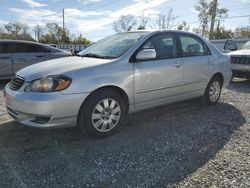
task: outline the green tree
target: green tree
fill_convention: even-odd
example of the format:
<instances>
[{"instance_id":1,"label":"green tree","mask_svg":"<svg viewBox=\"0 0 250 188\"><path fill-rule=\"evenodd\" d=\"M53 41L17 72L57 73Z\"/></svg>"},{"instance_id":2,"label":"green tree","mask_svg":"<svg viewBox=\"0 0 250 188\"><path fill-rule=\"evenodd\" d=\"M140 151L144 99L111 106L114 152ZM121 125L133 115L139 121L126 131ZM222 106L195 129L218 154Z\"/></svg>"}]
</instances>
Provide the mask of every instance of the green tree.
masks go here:
<instances>
[{"instance_id":1,"label":"green tree","mask_svg":"<svg viewBox=\"0 0 250 188\"><path fill-rule=\"evenodd\" d=\"M230 30L226 29L223 25L222 27L218 27L217 26L216 31L213 32L211 36L212 36L213 39L224 39L233 38L233 31L229 29Z\"/></svg>"},{"instance_id":2,"label":"green tree","mask_svg":"<svg viewBox=\"0 0 250 188\"><path fill-rule=\"evenodd\" d=\"M13 22L15 23L9 23L3 26L5 27L3 28L2 29L3 34L2 32L1 38L9 39L13 39L26 40L34 41L34 40L31 36L29 32L29 27L25 24L17 22Z\"/></svg>"},{"instance_id":3,"label":"green tree","mask_svg":"<svg viewBox=\"0 0 250 188\"><path fill-rule=\"evenodd\" d=\"M66 29L63 33L63 29L59 24L55 23L47 23L45 27L46 31L46 33L42 35L40 41L44 43L50 43L57 44L70 43L71 41L70 37L69 36L69 31Z\"/></svg>"},{"instance_id":4,"label":"green tree","mask_svg":"<svg viewBox=\"0 0 250 188\"><path fill-rule=\"evenodd\" d=\"M246 26L243 26L239 27L234 30L234 34L233 34L235 38L250 38L250 25Z\"/></svg>"},{"instance_id":5,"label":"green tree","mask_svg":"<svg viewBox=\"0 0 250 188\"><path fill-rule=\"evenodd\" d=\"M195 32L200 34L204 37L206 37L210 36L210 38L214 38L215 34L217 37L220 33L224 33L225 29L224 27L221 27L221 20L227 16L229 10L225 8L218 8L218 4L214 4L218 2L214 0L213 0L210 2L209 2L206 0L199 0L198 4L196 6L195 4L195 9L198 13L199 23L200 21L200 27L198 28L194 28L194 30ZM215 31L209 31L210 22L213 18L217 23L217 27ZM220 31L221 28L224 31ZM219 32L217 35L216 32ZM214 14L215 12L215 16Z\"/></svg>"},{"instance_id":6,"label":"green tree","mask_svg":"<svg viewBox=\"0 0 250 188\"><path fill-rule=\"evenodd\" d=\"M186 23L188 22L183 21L182 23L177 26L177 30L185 31L189 31L190 27L191 26Z\"/></svg>"},{"instance_id":7,"label":"green tree","mask_svg":"<svg viewBox=\"0 0 250 188\"><path fill-rule=\"evenodd\" d=\"M83 44L87 45L91 44L91 41L82 36L82 35L81 33L78 37L73 40L73 43L76 44Z\"/></svg>"},{"instance_id":8,"label":"green tree","mask_svg":"<svg viewBox=\"0 0 250 188\"><path fill-rule=\"evenodd\" d=\"M203 37L204 37L208 36L209 32L208 30L209 26L209 22L211 18L210 11L210 4L205 0L199 0L198 4L196 6L195 4L195 9L198 13L199 23L200 21L200 26L199 28L195 28L196 32L200 33Z\"/></svg>"},{"instance_id":9,"label":"green tree","mask_svg":"<svg viewBox=\"0 0 250 188\"><path fill-rule=\"evenodd\" d=\"M227 12L228 14L228 9L223 8L219 9L218 7L217 11L216 16L215 18L217 23L216 30L211 33L210 34L210 39L227 38L231 38L233 34L234 33L230 30L228 30L223 26L221 26L221 22L222 22L224 17L225 19L228 15Z\"/></svg>"}]
</instances>

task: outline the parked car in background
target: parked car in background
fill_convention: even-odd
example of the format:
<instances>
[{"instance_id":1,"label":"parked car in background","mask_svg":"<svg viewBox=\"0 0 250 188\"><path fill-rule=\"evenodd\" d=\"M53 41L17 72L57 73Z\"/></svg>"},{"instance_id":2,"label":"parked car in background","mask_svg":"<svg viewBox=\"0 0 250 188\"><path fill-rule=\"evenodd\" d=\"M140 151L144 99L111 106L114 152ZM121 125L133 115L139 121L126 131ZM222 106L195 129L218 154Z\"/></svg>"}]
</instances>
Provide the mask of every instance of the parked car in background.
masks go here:
<instances>
[{"instance_id":1,"label":"parked car in background","mask_svg":"<svg viewBox=\"0 0 250 188\"><path fill-rule=\"evenodd\" d=\"M68 56L72 55L71 54L65 51L52 47L51 46L38 43L25 41L11 40L0 40L0 79L8 79L12 77L16 72L25 67L33 64L47 60L64 57Z\"/></svg>"},{"instance_id":2,"label":"parked car in background","mask_svg":"<svg viewBox=\"0 0 250 188\"><path fill-rule=\"evenodd\" d=\"M232 51L234 51L238 49L238 45L236 41L233 39L213 39L215 40L210 40L210 42L216 46L220 51L224 53L228 53Z\"/></svg>"},{"instance_id":3,"label":"parked car in background","mask_svg":"<svg viewBox=\"0 0 250 188\"><path fill-rule=\"evenodd\" d=\"M58 48L57 44L47 44L50 46L55 47L53 48Z\"/></svg>"},{"instance_id":4,"label":"parked car in background","mask_svg":"<svg viewBox=\"0 0 250 188\"><path fill-rule=\"evenodd\" d=\"M230 52L229 55L231 56L231 60L232 66L233 76L238 77L246 78L250 78L250 41L249 41L238 50L233 52Z\"/></svg>"},{"instance_id":5,"label":"parked car in background","mask_svg":"<svg viewBox=\"0 0 250 188\"><path fill-rule=\"evenodd\" d=\"M125 120L127 112L132 113L165 104L197 97L202 97L205 104L211 105L216 104L220 97L222 87L227 86L231 79L232 73L230 59L228 55L220 53L211 43L197 35L188 32L168 31L144 31L120 33L101 40L75 56L40 63L20 70L4 90L4 94L8 113L15 119L24 124L41 128L77 126L88 133L95 136L107 136L116 131Z\"/></svg>"},{"instance_id":6,"label":"parked car in background","mask_svg":"<svg viewBox=\"0 0 250 188\"><path fill-rule=\"evenodd\" d=\"M238 45L237 44L234 40L228 39L225 44L224 47L223 52L225 53L229 53L229 52L238 50Z\"/></svg>"}]
</instances>

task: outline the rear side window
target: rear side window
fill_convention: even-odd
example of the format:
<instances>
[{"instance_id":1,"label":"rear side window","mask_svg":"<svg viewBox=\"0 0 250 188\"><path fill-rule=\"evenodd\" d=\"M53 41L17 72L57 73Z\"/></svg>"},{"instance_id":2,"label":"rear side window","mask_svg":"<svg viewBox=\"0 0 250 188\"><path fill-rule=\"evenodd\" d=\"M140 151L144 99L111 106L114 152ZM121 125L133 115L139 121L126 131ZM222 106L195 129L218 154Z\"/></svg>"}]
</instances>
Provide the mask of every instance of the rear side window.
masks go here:
<instances>
[{"instance_id":1,"label":"rear side window","mask_svg":"<svg viewBox=\"0 0 250 188\"><path fill-rule=\"evenodd\" d=\"M5 52L4 48L4 44L2 43L0 43L0 53L5 53L4 50Z\"/></svg>"},{"instance_id":2,"label":"rear side window","mask_svg":"<svg viewBox=\"0 0 250 188\"><path fill-rule=\"evenodd\" d=\"M39 53L48 52L49 50L49 49L40 45L33 44L23 43L16 43L16 47L15 51L17 51L14 53Z\"/></svg>"},{"instance_id":3,"label":"rear side window","mask_svg":"<svg viewBox=\"0 0 250 188\"><path fill-rule=\"evenodd\" d=\"M156 52L156 59L163 59L176 58L177 56L177 51L175 35L173 34L165 33L167 34L157 34L149 39L142 47L141 50L148 49L154 49Z\"/></svg>"},{"instance_id":4,"label":"rear side window","mask_svg":"<svg viewBox=\"0 0 250 188\"><path fill-rule=\"evenodd\" d=\"M30 44L20 43L16 43L16 49L15 53L25 53L32 52L32 46L28 45Z\"/></svg>"},{"instance_id":5,"label":"rear side window","mask_svg":"<svg viewBox=\"0 0 250 188\"><path fill-rule=\"evenodd\" d=\"M14 43L2 42L4 43L0 43L0 53L14 53L15 51L15 44Z\"/></svg>"},{"instance_id":6,"label":"rear side window","mask_svg":"<svg viewBox=\"0 0 250 188\"><path fill-rule=\"evenodd\" d=\"M201 56L209 55L211 54L209 49L205 43L201 40L198 38L194 36L180 34L181 50L183 58L184 57Z\"/></svg>"}]
</instances>

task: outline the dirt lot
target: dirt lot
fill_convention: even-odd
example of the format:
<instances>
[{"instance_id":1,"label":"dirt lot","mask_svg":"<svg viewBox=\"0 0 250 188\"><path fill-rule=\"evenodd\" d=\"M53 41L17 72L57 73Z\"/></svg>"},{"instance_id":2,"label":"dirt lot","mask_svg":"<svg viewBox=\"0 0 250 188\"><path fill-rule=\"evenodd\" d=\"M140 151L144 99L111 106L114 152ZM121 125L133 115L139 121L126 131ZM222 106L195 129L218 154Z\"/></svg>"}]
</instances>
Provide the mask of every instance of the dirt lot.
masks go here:
<instances>
[{"instance_id":1,"label":"dirt lot","mask_svg":"<svg viewBox=\"0 0 250 188\"><path fill-rule=\"evenodd\" d=\"M50 130L43 130L26 127L12 121L6 122L7 116L0 110L1 117L0 122L0 187L189 187L250 187L250 81L236 79L228 88L224 90L219 104L211 107L204 107L196 100L188 101L138 113L131 116L128 125L123 127L120 132L108 138L98 139L82 136L76 129Z\"/></svg>"}]
</instances>

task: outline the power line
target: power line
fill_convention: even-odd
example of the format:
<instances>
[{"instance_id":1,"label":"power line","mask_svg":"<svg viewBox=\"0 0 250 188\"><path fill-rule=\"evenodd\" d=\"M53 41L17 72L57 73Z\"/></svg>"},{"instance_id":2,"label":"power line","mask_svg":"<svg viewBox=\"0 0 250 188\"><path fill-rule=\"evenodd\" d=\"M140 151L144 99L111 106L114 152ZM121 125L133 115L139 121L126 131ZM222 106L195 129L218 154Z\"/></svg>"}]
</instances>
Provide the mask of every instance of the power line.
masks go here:
<instances>
[{"instance_id":1,"label":"power line","mask_svg":"<svg viewBox=\"0 0 250 188\"><path fill-rule=\"evenodd\" d=\"M224 17L225 18L222 17L221 19L225 19L238 18L246 17L250 17L250 15L242 15L240 16L236 16Z\"/></svg>"},{"instance_id":2,"label":"power line","mask_svg":"<svg viewBox=\"0 0 250 188\"><path fill-rule=\"evenodd\" d=\"M241 7L250 6L250 4L246 4L242 5L235 5L227 7L225 8L234 8Z\"/></svg>"},{"instance_id":3,"label":"power line","mask_svg":"<svg viewBox=\"0 0 250 188\"><path fill-rule=\"evenodd\" d=\"M235 16L225 17L221 17L221 19L225 19L223 20L228 19L239 18L250 17L250 15L242 15L240 16ZM195 21L191 22L186 23L189 24L199 23L199 21Z\"/></svg>"},{"instance_id":4,"label":"power line","mask_svg":"<svg viewBox=\"0 0 250 188\"><path fill-rule=\"evenodd\" d=\"M120 1L121 0L112 0L111 2L107 3L92 9L92 10L91 9L87 11L99 10L100 9L108 6L114 3L116 3ZM68 14L77 10L81 10L85 8L86 7L82 7L82 8L75 9L70 11L71 12L65 12L65 14ZM89 6L88 4L87 6Z\"/></svg>"}]
</instances>

